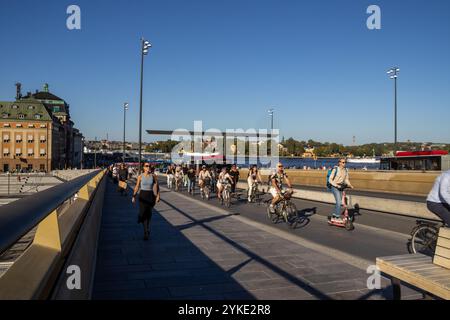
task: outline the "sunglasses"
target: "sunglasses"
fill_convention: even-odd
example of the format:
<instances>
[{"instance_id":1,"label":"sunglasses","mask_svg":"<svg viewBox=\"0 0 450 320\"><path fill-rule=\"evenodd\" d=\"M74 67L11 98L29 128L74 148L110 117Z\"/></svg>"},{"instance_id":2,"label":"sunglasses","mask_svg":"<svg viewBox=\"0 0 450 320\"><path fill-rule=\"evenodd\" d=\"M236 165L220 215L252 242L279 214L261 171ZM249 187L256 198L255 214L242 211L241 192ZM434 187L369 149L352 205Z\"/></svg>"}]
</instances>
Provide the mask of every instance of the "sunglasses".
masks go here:
<instances>
[{"instance_id":1,"label":"sunglasses","mask_svg":"<svg viewBox=\"0 0 450 320\"><path fill-rule=\"evenodd\" d=\"M345 161L341 161L339 162L345 164L347 162Z\"/></svg>"},{"instance_id":2,"label":"sunglasses","mask_svg":"<svg viewBox=\"0 0 450 320\"><path fill-rule=\"evenodd\" d=\"M144 165L144 167L150 167L150 165Z\"/></svg>"}]
</instances>

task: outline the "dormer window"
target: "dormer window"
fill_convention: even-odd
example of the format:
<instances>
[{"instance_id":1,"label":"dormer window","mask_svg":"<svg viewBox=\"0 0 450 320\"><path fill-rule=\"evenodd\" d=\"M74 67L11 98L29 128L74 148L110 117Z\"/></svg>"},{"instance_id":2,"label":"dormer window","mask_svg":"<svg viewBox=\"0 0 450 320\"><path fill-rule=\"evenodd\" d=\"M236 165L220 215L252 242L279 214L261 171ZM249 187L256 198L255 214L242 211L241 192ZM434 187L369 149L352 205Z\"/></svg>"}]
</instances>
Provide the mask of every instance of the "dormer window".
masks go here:
<instances>
[{"instance_id":1,"label":"dormer window","mask_svg":"<svg viewBox=\"0 0 450 320\"><path fill-rule=\"evenodd\" d=\"M35 106L31 105L30 106L29 104L28 109L31 110L35 109Z\"/></svg>"},{"instance_id":2,"label":"dormer window","mask_svg":"<svg viewBox=\"0 0 450 320\"><path fill-rule=\"evenodd\" d=\"M12 109L18 109L18 106L16 105L12 105Z\"/></svg>"},{"instance_id":3,"label":"dormer window","mask_svg":"<svg viewBox=\"0 0 450 320\"><path fill-rule=\"evenodd\" d=\"M35 114L35 119L41 119L41 115L39 114Z\"/></svg>"},{"instance_id":4,"label":"dormer window","mask_svg":"<svg viewBox=\"0 0 450 320\"><path fill-rule=\"evenodd\" d=\"M19 119L24 119L25 117L25 115L23 114L19 114Z\"/></svg>"},{"instance_id":5,"label":"dormer window","mask_svg":"<svg viewBox=\"0 0 450 320\"><path fill-rule=\"evenodd\" d=\"M2 118L5 119L9 117L9 114L7 113L2 113Z\"/></svg>"}]
</instances>

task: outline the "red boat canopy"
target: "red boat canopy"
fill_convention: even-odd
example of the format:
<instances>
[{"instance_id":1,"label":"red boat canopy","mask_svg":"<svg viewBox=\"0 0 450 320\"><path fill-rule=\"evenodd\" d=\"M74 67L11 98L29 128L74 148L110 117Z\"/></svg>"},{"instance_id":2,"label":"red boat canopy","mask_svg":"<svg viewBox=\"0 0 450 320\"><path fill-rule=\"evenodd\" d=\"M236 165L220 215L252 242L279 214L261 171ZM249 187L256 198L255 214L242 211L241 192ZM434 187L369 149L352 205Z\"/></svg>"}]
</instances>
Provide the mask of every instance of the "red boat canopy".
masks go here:
<instances>
[{"instance_id":1,"label":"red boat canopy","mask_svg":"<svg viewBox=\"0 0 450 320\"><path fill-rule=\"evenodd\" d=\"M396 154L397 157L418 156L431 156L448 155L449 153L448 151L442 150L431 150L427 151L397 151Z\"/></svg>"}]
</instances>

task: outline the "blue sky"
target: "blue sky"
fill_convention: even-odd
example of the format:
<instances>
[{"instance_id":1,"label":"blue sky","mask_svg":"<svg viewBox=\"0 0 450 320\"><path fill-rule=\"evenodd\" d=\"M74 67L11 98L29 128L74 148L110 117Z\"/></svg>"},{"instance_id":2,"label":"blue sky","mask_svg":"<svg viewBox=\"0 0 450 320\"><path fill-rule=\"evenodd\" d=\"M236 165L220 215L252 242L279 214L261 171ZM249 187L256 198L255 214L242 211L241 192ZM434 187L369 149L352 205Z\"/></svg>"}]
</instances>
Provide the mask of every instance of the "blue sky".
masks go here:
<instances>
[{"instance_id":1,"label":"blue sky","mask_svg":"<svg viewBox=\"0 0 450 320\"><path fill-rule=\"evenodd\" d=\"M326 0L314 1L220 0L117 1L81 0L12 1L0 0L0 100L13 100L15 93L14 82L21 81L25 92L41 89L43 83L48 82L53 93L66 99L71 106L72 118L88 139L99 138L122 139L122 106L125 101L130 103L127 125L127 137L137 141L138 132L139 72L140 66L139 39L142 35L154 45L145 60L143 129L159 129L192 128L194 120L203 120L205 128L265 128L269 126L268 107L275 106L275 125L285 137L351 144L353 134L357 143L393 141L393 82L386 76L386 70L393 65L400 66L399 87L399 140L450 142L450 1L444 0ZM374 3L381 7L382 30L368 30L366 26L366 8ZM81 30L66 29L66 9L72 3L81 7ZM151 141L150 137L144 133L144 141Z\"/></svg>"}]
</instances>

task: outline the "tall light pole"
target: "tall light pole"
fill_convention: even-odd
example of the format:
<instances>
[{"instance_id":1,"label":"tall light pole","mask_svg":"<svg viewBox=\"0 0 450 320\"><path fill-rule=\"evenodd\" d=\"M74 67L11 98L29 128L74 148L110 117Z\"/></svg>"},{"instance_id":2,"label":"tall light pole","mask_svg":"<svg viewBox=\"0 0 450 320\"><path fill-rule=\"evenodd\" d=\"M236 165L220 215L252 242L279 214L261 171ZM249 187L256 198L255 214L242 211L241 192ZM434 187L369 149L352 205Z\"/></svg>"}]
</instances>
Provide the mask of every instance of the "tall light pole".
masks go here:
<instances>
[{"instance_id":1,"label":"tall light pole","mask_svg":"<svg viewBox=\"0 0 450 320\"><path fill-rule=\"evenodd\" d=\"M391 67L387 72L390 78L394 80L394 152L398 151L397 150L397 82L398 74L400 70L398 67Z\"/></svg>"},{"instance_id":2,"label":"tall light pole","mask_svg":"<svg viewBox=\"0 0 450 320\"><path fill-rule=\"evenodd\" d=\"M126 128L126 110L128 110L128 103L124 103L123 110L124 108L124 118L123 135L123 163L125 163L125 151L126 147L125 146L126 142L125 138Z\"/></svg>"},{"instance_id":3,"label":"tall light pole","mask_svg":"<svg viewBox=\"0 0 450 320\"><path fill-rule=\"evenodd\" d=\"M97 152L97 137L95 137L94 152L94 168L95 170L97 166L96 162Z\"/></svg>"},{"instance_id":4,"label":"tall light pole","mask_svg":"<svg viewBox=\"0 0 450 320\"><path fill-rule=\"evenodd\" d=\"M141 38L141 69L140 90L140 100L139 121L139 175L141 174L142 150L142 110L143 90L143 72L144 56L148 54L149 49L151 46L150 42L146 40L143 38Z\"/></svg>"},{"instance_id":5,"label":"tall light pole","mask_svg":"<svg viewBox=\"0 0 450 320\"><path fill-rule=\"evenodd\" d=\"M273 131L273 117L275 109L274 108L270 108L268 111L268 112L271 117L271 131Z\"/></svg>"}]
</instances>

